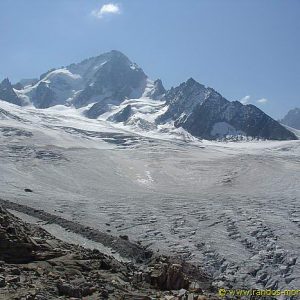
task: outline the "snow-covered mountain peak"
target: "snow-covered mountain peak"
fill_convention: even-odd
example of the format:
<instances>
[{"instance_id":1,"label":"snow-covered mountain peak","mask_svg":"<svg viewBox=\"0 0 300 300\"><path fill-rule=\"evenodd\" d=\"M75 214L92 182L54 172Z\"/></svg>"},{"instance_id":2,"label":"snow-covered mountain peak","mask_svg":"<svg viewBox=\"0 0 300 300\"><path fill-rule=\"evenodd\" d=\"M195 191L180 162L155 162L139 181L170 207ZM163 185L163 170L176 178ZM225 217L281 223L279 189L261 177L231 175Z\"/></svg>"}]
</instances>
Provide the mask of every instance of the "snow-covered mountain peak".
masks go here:
<instances>
[{"instance_id":1,"label":"snow-covered mountain peak","mask_svg":"<svg viewBox=\"0 0 300 300\"><path fill-rule=\"evenodd\" d=\"M270 139L297 139L294 134L254 106L245 106L236 101L230 102L212 88L206 87L192 78L169 90L165 90L160 79L154 81L149 78L140 67L120 51L112 50L112 51L63 67L49 70L40 76L39 80L30 81L25 87L20 83L13 87L7 78L0 85L0 98L6 101L20 106L28 104L38 108L47 108L59 105L70 106L75 108L89 118L98 119L112 123L127 130L136 131L165 133L176 132L187 136L192 135L198 138L217 139L235 135L239 135Z\"/></svg>"},{"instance_id":2,"label":"snow-covered mountain peak","mask_svg":"<svg viewBox=\"0 0 300 300\"><path fill-rule=\"evenodd\" d=\"M103 103L103 106L110 104L116 105L121 103L127 98L138 98L142 96L147 92L149 97L160 98L159 94L165 91L160 82L156 82L149 89L149 80L147 76L139 66L118 50L112 50L112 51L93 57L84 60L58 69L52 69L41 75L38 81L23 88L18 89L17 94L23 103L31 103L38 108L45 108L57 105L73 105L78 108L83 107L92 103Z\"/></svg>"}]
</instances>

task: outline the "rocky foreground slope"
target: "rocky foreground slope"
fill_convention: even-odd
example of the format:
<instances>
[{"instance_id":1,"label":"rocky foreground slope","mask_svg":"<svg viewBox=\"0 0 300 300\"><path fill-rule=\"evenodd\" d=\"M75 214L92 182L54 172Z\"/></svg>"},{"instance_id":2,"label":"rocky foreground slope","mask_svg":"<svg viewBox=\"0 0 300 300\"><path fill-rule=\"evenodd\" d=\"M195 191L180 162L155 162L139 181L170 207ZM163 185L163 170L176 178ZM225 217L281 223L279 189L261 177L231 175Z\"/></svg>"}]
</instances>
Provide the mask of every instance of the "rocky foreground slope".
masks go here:
<instances>
[{"instance_id":1,"label":"rocky foreground slope","mask_svg":"<svg viewBox=\"0 0 300 300\"><path fill-rule=\"evenodd\" d=\"M185 299L192 300L219 299L211 293L206 292L210 289L210 280L200 270L174 258L152 255L139 264L130 262L125 263L103 254L96 250L90 250L76 245L72 245L59 240L36 225L25 223L1 207L0 208L0 299L46 299L127 299L135 300L160 299ZM123 237L125 243L131 243Z\"/></svg>"}]
</instances>

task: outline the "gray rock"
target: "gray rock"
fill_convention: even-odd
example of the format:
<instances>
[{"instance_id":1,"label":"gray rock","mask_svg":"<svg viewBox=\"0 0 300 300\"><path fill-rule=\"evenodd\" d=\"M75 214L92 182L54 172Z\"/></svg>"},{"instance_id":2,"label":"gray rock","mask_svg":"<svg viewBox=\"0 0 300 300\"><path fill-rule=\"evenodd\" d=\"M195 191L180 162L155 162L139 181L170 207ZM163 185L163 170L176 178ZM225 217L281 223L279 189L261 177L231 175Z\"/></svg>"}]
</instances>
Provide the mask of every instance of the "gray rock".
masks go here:
<instances>
[{"instance_id":1,"label":"gray rock","mask_svg":"<svg viewBox=\"0 0 300 300\"><path fill-rule=\"evenodd\" d=\"M185 288L188 288L189 283L188 279L184 273L183 274L183 270L182 265L178 264L174 264L160 263L161 264L156 264L151 272L150 277L150 283L155 287L164 290L177 290Z\"/></svg>"},{"instance_id":2,"label":"gray rock","mask_svg":"<svg viewBox=\"0 0 300 300\"><path fill-rule=\"evenodd\" d=\"M161 80L159 79L158 79L154 81L154 85L153 89L150 90L145 96L146 96L152 99L157 100L161 99L166 92L166 91L163 85Z\"/></svg>"},{"instance_id":3,"label":"gray rock","mask_svg":"<svg viewBox=\"0 0 300 300\"><path fill-rule=\"evenodd\" d=\"M85 112L85 116L91 119L95 119L109 110L109 105L105 103L101 102L97 102L99 103L96 103L90 108Z\"/></svg>"},{"instance_id":4,"label":"gray rock","mask_svg":"<svg viewBox=\"0 0 300 300\"><path fill-rule=\"evenodd\" d=\"M133 114L131 105L127 105L127 106L115 114L108 118L109 121L116 122L126 122L130 117Z\"/></svg>"},{"instance_id":5,"label":"gray rock","mask_svg":"<svg viewBox=\"0 0 300 300\"><path fill-rule=\"evenodd\" d=\"M175 88L167 92L163 99L167 102L168 108L166 112L155 121L158 123L164 123L173 119L175 127L182 127L194 136L206 139L221 139L230 136L236 136L240 135L255 138L278 140L292 140L297 138L294 134L253 105L244 105L237 101L230 102L223 97L211 88L207 88L190 78L188 81Z\"/></svg>"},{"instance_id":6,"label":"gray rock","mask_svg":"<svg viewBox=\"0 0 300 300\"><path fill-rule=\"evenodd\" d=\"M8 78L5 78L0 84L0 99L16 105L20 106L22 105L22 101L21 100L17 95L13 89L13 87Z\"/></svg>"},{"instance_id":7,"label":"gray rock","mask_svg":"<svg viewBox=\"0 0 300 300\"><path fill-rule=\"evenodd\" d=\"M36 108L47 108L57 104L59 104L59 102L57 101L55 92L48 86L48 83L44 82L40 82L37 87L34 91L32 95L32 101Z\"/></svg>"}]
</instances>

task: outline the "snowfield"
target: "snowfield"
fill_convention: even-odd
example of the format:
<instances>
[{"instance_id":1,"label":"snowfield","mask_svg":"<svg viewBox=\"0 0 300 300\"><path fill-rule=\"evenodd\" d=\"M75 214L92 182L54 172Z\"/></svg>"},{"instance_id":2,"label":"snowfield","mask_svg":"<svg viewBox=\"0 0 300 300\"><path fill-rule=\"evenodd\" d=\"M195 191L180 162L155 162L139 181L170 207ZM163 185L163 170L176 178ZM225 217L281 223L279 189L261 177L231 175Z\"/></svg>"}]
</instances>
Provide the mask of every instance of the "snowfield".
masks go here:
<instances>
[{"instance_id":1,"label":"snowfield","mask_svg":"<svg viewBox=\"0 0 300 300\"><path fill-rule=\"evenodd\" d=\"M225 287L232 284L236 287L295 289L300 288L300 141L276 141L229 142L225 143L187 139L185 133L156 131L147 135L142 131L137 134L126 127L101 120L93 120L83 117L80 110L58 106L43 110L32 108L22 108L0 101L0 180L1 198L41 209L74 221L105 231L109 229L114 235L127 234L130 238L161 252L181 255L188 260L202 265L204 269L213 275L215 285ZM159 102L149 103L148 110L144 107L144 113L155 110ZM128 100L134 108L141 104L135 100ZM25 188L33 189L33 193L24 193Z\"/></svg>"}]
</instances>

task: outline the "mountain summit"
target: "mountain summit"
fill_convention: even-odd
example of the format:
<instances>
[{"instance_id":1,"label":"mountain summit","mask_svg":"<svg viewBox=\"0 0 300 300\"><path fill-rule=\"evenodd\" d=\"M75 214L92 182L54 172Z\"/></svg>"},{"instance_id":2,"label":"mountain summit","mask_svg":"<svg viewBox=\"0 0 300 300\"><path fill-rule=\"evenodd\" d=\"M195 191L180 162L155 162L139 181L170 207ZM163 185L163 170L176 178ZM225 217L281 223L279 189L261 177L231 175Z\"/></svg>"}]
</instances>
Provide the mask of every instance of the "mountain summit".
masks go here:
<instances>
[{"instance_id":1,"label":"mountain summit","mask_svg":"<svg viewBox=\"0 0 300 300\"><path fill-rule=\"evenodd\" d=\"M169 105L167 111L156 120L163 123L169 120L173 120L175 127L181 127L194 136L209 139L217 139L226 136L244 136L257 137L265 139L275 139L282 140L295 138L294 134L289 131L259 109L253 105L244 105L237 101L230 102L223 97L211 88L207 88L197 82L191 78L180 86L167 92L164 98Z\"/></svg>"},{"instance_id":2,"label":"mountain summit","mask_svg":"<svg viewBox=\"0 0 300 300\"><path fill-rule=\"evenodd\" d=\"M116 50L111 51L68 66L50 70L40 76L39 80L23 81L13 87L7 78L0 85L0 99L21 106L31 103L37 108L47 108L57 105L72 106L76 108L83 108L84 115L89 118L100 118L105 121L122 125L129 130L164 132L169 131L181 133L184 131L193 136L206 139L220 139L241 136L246 137L278 140L297 139L294 134L253 105L244 105L236 101L230 102L212 88L206 87L192 78L169 90L165 90L160 79L152 81L137 64L133 63L127 56Z\"/></svg>"}]
</instances>

